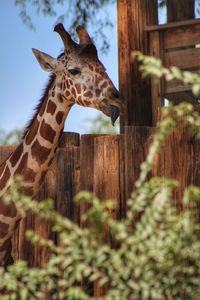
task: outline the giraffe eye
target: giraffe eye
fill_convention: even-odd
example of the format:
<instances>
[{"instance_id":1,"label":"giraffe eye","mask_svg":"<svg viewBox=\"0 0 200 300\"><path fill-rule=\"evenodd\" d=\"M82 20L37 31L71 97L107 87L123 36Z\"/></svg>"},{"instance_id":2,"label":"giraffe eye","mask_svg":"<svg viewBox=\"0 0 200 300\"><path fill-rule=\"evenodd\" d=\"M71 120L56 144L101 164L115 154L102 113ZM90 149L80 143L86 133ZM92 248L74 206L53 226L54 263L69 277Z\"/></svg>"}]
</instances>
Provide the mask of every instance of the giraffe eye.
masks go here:
<instances>
[{"instance_id":1,"label":"giraffe eye","mask_svg":"<svg viewBox=\"0 0 200 300\"><path fill-rule=\"evenodd\" d=\"M77 68L73 69L68 69L68 72L72 75L76 75L80 73L80 70Z\"/></svg>"}]
</instances>

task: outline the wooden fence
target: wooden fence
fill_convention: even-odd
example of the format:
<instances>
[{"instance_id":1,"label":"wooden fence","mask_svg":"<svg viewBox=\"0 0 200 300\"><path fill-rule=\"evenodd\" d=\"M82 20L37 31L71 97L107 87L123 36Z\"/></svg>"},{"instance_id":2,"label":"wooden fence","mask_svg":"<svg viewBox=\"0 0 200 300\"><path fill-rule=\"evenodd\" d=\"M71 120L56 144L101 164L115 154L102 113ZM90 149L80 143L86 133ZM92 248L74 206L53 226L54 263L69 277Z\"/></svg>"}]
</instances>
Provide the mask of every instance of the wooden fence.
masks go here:
<instances>
[{"instance_id":1,"label":"wooden fence","mask_svg":"<svg viewBox=\"0 0 200 300\"><path fill-rule=\"evenodd\" d=\"M130 195L133 189L135 180L137 179L140 171L140 164L144 160L156 129L152 127L126 127L124 135L82 135L81 137L75 133L64 133L57 151L55 159L46 177L45 182L38 196L38 200L50 197L55 200L55 206L57 210L67 217L77 222L81 226L85 226L81 222L81 216L87 208L84 204L78 209L74 206L73 198L76 193L81 190L88 190L94 193L103 200L111 197L117 203L116 208L110 212L114 219L118 219L126 215L126 200ZM155 162L153 170L153 175L179 179L180 183L180 187L176 191L175 197L178 205L181 209L181 196L184 186L192 183L200 186L200 146L199 141L189 139L187 134L183 128L171 135L163 147ZM35 229L36 232L47 238L53 238L49 224L30 214L21 223L19 228L16 232L13 241L13 252L15 259L26 259L31 266L43 265L48 260L49 254L48 249L36 245L34 248L25 238L25 231L29 228ZM4 146L0 148L0 163L14 150L15 146Z\"/></svg>"}]
</instances>

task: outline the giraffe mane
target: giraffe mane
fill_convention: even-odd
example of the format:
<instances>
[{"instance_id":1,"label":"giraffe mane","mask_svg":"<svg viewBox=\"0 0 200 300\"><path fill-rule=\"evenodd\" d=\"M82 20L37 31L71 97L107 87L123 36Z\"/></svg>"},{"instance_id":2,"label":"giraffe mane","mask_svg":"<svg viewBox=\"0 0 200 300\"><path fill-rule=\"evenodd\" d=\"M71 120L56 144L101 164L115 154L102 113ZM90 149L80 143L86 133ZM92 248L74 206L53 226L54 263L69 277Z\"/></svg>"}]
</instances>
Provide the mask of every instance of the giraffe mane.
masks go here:
<instances>
[{"instance_id":1,"label":"giraffe mane","mask_svg":"<svg viewBox=\"0 0 200 300\"><path fill-rule=\"evenodd\" d=\"M34 110L34 113L32 117L28 123L27 124L25 128L24 132L22 136L22 139L24 139L24 138L31 127L35 119L43 104L45 100L48 96L49 89L50 89L56 77L54 73L51 73L49 77L49 79L45 88L42 96L39 101Z\"/></svg>"}]
</instances>

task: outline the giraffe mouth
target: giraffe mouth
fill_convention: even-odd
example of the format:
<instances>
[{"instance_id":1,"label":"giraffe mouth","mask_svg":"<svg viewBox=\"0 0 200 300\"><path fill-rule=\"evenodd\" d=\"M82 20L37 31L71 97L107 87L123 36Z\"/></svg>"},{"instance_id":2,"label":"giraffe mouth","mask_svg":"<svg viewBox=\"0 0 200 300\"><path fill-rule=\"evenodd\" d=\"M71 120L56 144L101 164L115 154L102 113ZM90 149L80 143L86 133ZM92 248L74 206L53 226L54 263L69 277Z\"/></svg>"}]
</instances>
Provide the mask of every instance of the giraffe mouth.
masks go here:
<instances>
[{"instance_id":1,"label":"giraffe mouth","mask_svg":"<svg viewBox=\"0 0 200 300\"><path fill-rule=\"evenodd\" d=\"M114 126L116 121L118 118L120 114L120 110L119 107L118 107L114 105L110 105L110 116L112 125Z\"/></svg>"}]
</instances>

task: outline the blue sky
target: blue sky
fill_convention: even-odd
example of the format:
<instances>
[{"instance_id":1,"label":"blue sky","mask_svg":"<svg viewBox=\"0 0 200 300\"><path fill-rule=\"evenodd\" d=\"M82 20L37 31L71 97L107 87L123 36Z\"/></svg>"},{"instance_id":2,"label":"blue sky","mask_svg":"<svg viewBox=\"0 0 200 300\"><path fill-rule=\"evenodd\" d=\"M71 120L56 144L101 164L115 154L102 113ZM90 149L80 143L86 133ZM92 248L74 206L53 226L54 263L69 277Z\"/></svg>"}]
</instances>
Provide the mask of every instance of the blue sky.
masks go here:
<instances>
[{"instance_id":1,"label":"blue sky","mask_svg":"<svg viewBox=\"0 0 200 300\"><path fill-rule=\"evenodd\" d=\"M55 23L55 19L41 15L38 17L35 13L31 13L32 20L37 30L32 31L23 24L19 14L19 9L13 5L13 1L0 1L0 34L1 38L0 53L0 128L9 131L16 128L23 128L31 117L34 109L42 93L44 87L49 75L41 69L32 53L31 48L36 48L55 57L59 54L62 48L62 43L59 37L53 30ZM114 24L114 28L106 32L110 42L111 46L109 53L105 55L99 53L99 57L105 66L113 82L118 86L118 64L116 10L116 6L113 5L108 8L109 14ZM92 109L85 108L78 106L74 106L71 111L67 119L65 127L65 131L74 131L84 133L85 129L84 123L87 118L95 116L98 112ZM67 29L68 25L65 21L65 26ZM101 46L96 44L97 48Z\"/></svg>"}]
</instances>

